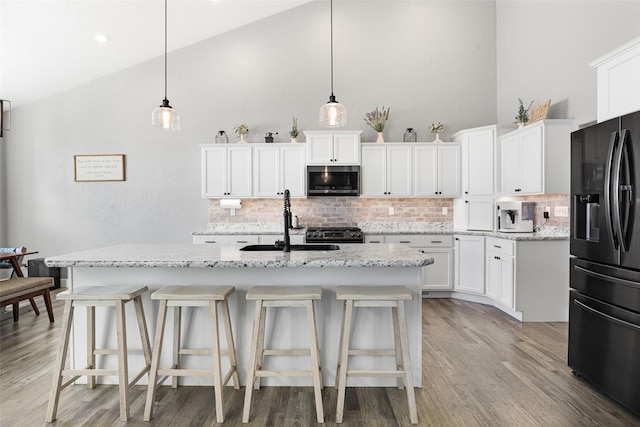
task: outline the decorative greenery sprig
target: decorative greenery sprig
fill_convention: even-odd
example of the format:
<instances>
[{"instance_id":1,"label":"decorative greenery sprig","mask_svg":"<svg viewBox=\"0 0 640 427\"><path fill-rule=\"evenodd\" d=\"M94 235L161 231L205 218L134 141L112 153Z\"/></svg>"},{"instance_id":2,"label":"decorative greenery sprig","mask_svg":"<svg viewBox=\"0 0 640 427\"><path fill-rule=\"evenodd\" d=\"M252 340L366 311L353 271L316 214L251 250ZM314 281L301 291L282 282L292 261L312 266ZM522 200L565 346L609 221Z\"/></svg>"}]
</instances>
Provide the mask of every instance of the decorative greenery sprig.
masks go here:
<instances>
[{"instance_id":1,"label":"decorative greenery sprig","mask_svg":"<svg viewBox=\"0 0 640 427\"><path fill-rule=\"evenodd\" d=\"M289 132L290 137L292 138L296 138L299 136L300 132L298 126L298 121L296 117L293 117L293 124L291 129Z\"/></svg>"},{"instance_id":2,"label":"decorative greenery sprig","mask_svg":"<svg viewBox=\"0 0 640 427\"><path fill-rule=\"evenodd\" d=\"M237 125L234 128L235 133L239 135L245 135L249 133L249 129L247 124L242 123Z\"/></svg>"},{"instance_id":3,"label":"decorative greenery sprig","mask_svg":"<svg viewBox=\"0 0 640 427\"><path fill-rule=\"evenodd\" d=\"M374 111L365 114L364 121L370 126L377 132L382 132L389 117L390 107L385 110L384 105L381 112L377 107Z\"/></svg>"},{"instance_id":4,"label":"decorative greenery sprig","mask_svg":"<svg viewBox=\"0 0 640 427\"><path fill-rule=\"evenodd\" d=\"M445 127L441 122L436 122L438 123L432 123L430 127L430 132L436 134L442 133L444 131Z\"/></svg>"},{"instance_id":5,"label":"decorative greenery sprig","mask_svg":"<svg viewBox=\"0 0 640 427\"><path fill-rule=\"evenodd\" d=\"M528 107L525 109L523 102L519 97L518 99L519 103L519 107L517 116L515 118L516 120L512 123L516 124L520 124L519 123L525 124L529 121L529 117L528 113L534 101L532 100Z\"/></svg>"}]
</instances>

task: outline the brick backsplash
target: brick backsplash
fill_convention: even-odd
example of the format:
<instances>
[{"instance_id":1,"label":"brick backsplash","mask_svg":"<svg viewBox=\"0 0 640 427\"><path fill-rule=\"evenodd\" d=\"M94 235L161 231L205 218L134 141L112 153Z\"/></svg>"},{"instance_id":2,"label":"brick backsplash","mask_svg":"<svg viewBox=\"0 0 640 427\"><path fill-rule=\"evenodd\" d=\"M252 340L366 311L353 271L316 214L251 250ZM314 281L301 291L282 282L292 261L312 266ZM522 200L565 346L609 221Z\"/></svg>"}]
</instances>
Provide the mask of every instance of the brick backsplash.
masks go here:
<instances>
[{"instance_id":1,"label":"brick backsplash","mask_svg":"<svg viewBox=\"0 0 640 427\"><path fill-rule=\"evenodd\" d=\"M300 224L307 226L327 226L352 225L365 222L453 222L453 198L436 198L432 199L418 198L387 198L319 197L321 198L292 199L292 212L299 217ZM283 200L279 199L242 199L242 209L235 209L235 216L231 216L229 210L220 208L218 199L211 199L209 206L209 223L277 223L282 221ZM543 212L546 205L551 207L551 218L545 225L569 227L569 218L554 218L553 213L554 206L569 206L569 197L565 195L547 195L543 196L529 196L524 199L536 202L535 217L535 226L544 224ZM442 215L443 207L447 208L447 215ZM394 215L388 214L391 206L394 210Z\"/></svg>"}]
</instances>

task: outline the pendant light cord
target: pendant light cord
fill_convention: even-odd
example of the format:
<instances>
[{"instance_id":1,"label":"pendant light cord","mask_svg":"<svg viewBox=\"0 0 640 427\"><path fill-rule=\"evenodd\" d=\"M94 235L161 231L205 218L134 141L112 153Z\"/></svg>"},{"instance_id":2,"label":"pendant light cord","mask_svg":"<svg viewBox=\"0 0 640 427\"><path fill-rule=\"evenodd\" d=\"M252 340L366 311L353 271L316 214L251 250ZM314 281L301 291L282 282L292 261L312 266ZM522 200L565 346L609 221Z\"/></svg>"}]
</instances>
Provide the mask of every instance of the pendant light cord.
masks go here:
<instances>
[{"instance_id":1,"label":"pendant light cord","mask_svg":"<svg viewBox=\"0 0 640 427\"><path fill-rule=\"evenodd\" d=\"M331 59L330 63L331 69L331 94L333 98L333 80L334 82L333 70L334 66L333 65L333 0L330 0L330 47Z\"/></svg>"},{"instance_id":2,"label":"pendant light cord","mask_svg":"<svg viewBox=\"0 0 640 427\"><path fill-rule=\"evenodd\" d=\"M165 15L164 40L165 44L164 45L164 72L165 76L164 88L165 95L164 97L166 101L167 97L167 44L167 28L168 30L167 20L168 0L165 0L165 9L164 13Z\"/></svg>"}]
</instances>

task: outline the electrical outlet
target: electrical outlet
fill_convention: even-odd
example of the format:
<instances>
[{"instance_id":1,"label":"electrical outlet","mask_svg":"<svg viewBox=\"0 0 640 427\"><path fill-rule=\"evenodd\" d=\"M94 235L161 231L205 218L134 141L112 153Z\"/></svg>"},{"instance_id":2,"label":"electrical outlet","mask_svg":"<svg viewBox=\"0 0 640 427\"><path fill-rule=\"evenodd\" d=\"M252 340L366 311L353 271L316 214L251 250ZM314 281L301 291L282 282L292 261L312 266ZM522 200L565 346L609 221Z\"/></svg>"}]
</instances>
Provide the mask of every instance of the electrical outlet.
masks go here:
<instances>
[{"instance_id":1,"label":"electrical outlet","mask_svg":"<svg viewBox=\"0 0 640 427\"><path fill-rule=\"evenodd\" d=\"M448 207L442 207L442 215L447 215L448 213Z\"/></svg>"},{"instance_id":2,"label":"electrical outlet","mask_svg":"<svg viewBox=\"0 0 640 427\"><path fill-rule=\"evenodd\" d=\"M391 216L395 215L395 211L394 207L389 207L388 210L390 216Z\"/></svg>"},{"instance_id":3,"label":"electrical outlet","mask_svg":"<svg viewBox=\"0 0 640 427\"><path fill-rule=\"evenodd\" d=\"M554 209L554 216L559 217L569 217L568 206L555 206Z\"/></svg>"}]
</instances>

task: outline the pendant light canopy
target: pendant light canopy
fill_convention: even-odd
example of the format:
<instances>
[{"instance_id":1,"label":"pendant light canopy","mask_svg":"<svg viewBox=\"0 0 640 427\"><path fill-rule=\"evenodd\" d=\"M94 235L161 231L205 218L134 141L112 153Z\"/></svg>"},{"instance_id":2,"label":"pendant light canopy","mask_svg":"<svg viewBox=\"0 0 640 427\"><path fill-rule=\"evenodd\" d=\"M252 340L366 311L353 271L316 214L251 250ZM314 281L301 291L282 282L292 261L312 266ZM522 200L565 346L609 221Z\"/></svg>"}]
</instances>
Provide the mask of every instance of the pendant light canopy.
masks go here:
<instances>
[{"instance_id":1,"label":"pendant light canopy","mask_svg":"<svg viewBox=\"0 0 640 427\"><path fill-rule=\"evenodd\" d=\"M165 37L164 60L164 98L161 105L153 110L152 115L152 125L160 128L163 130L180 130L180 115L169 105L169 101L167 98L167 6L168 0L165 0L165 24L164 33Z\"/></svg>"},{"instance_id":2,"label":"pendant light canopy","mask_svg":"<svg viewBox=\"0 0 640 427\"><path fill-rule=\"evenodd\" d=\"M346 125L347 121L347 114L346 109L343 104L337 102L333 92L333 0L330 0L330 27L331 49L331 61L330 65L331 71L331 94L328 102L320 107L319 118L320 125L328 127L340 127Z\"/></svg>"}]
</instances>

